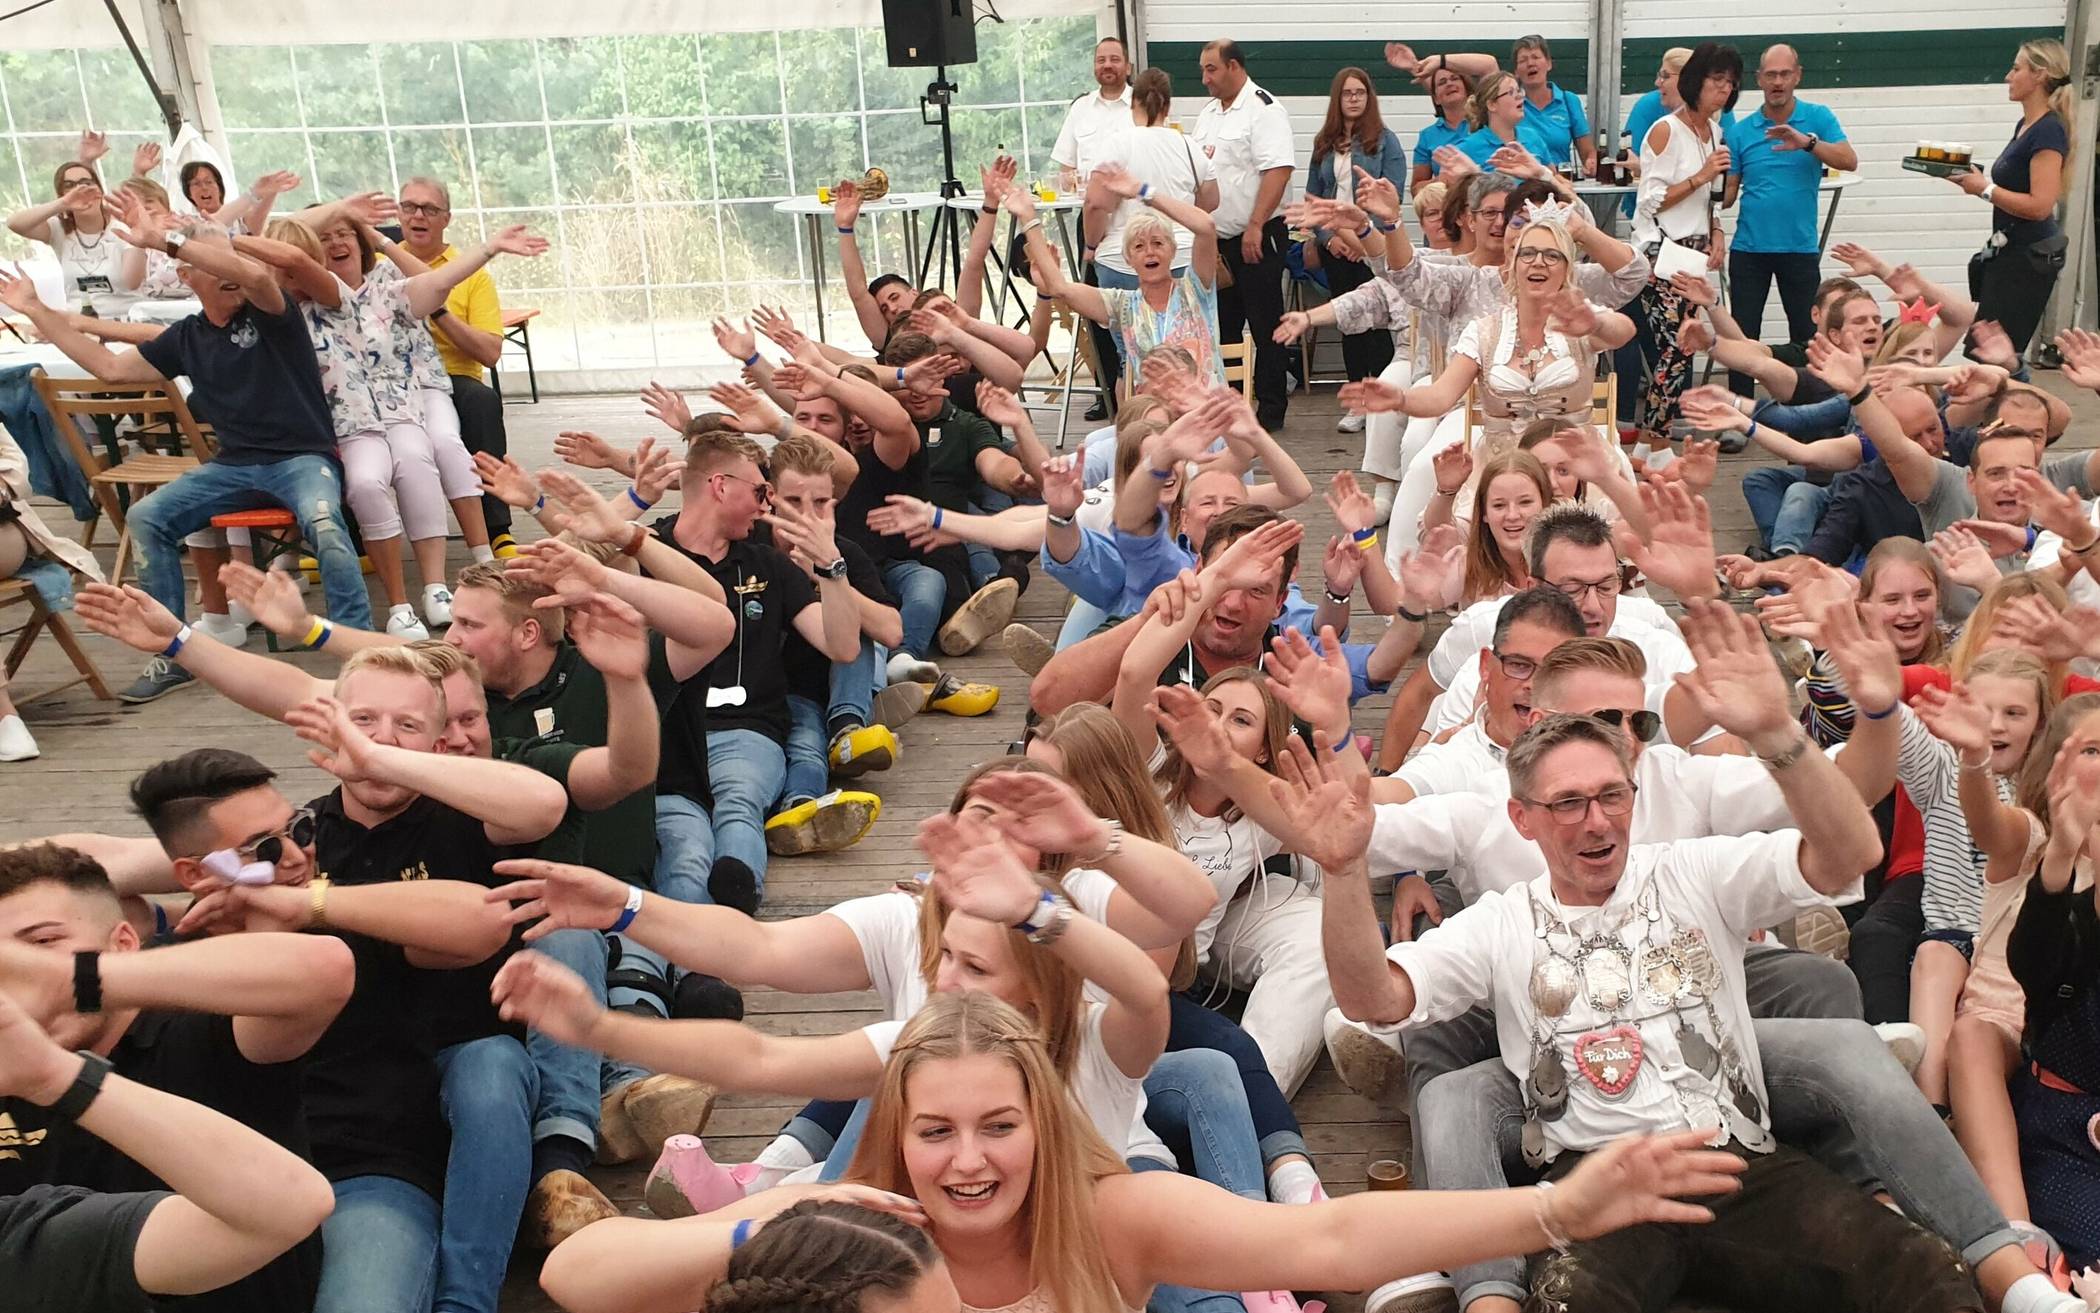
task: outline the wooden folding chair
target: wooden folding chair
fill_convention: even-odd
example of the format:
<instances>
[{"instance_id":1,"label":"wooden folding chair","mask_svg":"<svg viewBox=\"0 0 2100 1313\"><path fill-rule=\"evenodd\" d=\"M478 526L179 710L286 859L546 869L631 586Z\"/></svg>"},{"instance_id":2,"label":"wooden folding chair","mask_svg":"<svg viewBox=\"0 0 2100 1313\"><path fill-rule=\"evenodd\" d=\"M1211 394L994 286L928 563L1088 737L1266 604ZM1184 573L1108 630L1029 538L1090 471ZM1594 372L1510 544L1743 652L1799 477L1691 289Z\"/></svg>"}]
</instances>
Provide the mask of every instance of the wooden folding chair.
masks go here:
<instances>
[{"instance_id":1,"label":"wooden folding chair","mask_svg":"<svg viewBox=\"0 0 2100 1313\"><path fill-rule=\"evenodd\" d=\"M178 479L213 453L211 444L173 383L115 385L96 379L54 379L40 370L31 375L34 387L89 483L100 510L119 530L117 551L110 575L111 583L122 583L131 546L122 488L158 488ZM189 450L187 455L138 454L116 462L96 450L80 420L129 416L147 423L164 422ZM92 547L100 517L89 521L83 532L83 545Z\"/></svg>"},{"instance_id":2,"label":"wooden folding chair","mask_svg":"<svg viewBox=\"0 0 2100 1313\"><path fill-rule=\"evenodd\" d=\"M32 584L25 578L0 579L0 611L15 606L27 606L29 616L5 656L5 668L10 685L37 637L47 630L71 661L77 673L75 678L27 696L10 686L10 694L17 705L40 700L82 683L87 684L94 696L103 700L114 700L114 695L101 673L63 616L50 610Z\"/></svg>"},{"instance_id":3,"label":"wooden folding chair","mask_svg":"<svg viewBox=\"0 0 2100 1313\"><path fill-rule=\"evenodd\" d=\"M1240 341L1218 344L1218 352L1223 365L1223 374L1228 386L1238 386L1251 404L1253 397L1251 352L1249 343L1244 336Z\"/></svg>"}]
</instances>

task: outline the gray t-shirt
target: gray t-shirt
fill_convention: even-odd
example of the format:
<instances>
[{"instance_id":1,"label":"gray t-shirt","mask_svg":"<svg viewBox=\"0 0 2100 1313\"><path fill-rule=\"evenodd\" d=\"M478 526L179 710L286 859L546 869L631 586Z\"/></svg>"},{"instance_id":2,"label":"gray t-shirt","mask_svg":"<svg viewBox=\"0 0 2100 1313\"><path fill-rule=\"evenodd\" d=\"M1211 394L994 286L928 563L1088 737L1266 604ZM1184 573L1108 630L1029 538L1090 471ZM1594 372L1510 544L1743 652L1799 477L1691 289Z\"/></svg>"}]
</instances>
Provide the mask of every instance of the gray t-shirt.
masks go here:
<instances>
[{"instance_id":1,"label":"gray t-shirt","mask_svg":"<svg viewBox=\"0 0 2100 1313\"><path fill-rule=\"evenodd\" d=\"M1964 469L1942 459L1936 466L1933 486L1917 506L1927 540L1960 521L1977 516L1977 506ZM2081 451L2054 455L2042 461L2039 472L2054 488L2076 492L2082 498L2092 498L2093 492L2086 475L2090 453ZM1942 595L1942 616L1952 623L1966 619L1980 598L1976 592L1959 585L1950 585ZM2028 569L2027 551L1995 559L2001 574L2017 573Z\"/></svg>"}]
</instances>

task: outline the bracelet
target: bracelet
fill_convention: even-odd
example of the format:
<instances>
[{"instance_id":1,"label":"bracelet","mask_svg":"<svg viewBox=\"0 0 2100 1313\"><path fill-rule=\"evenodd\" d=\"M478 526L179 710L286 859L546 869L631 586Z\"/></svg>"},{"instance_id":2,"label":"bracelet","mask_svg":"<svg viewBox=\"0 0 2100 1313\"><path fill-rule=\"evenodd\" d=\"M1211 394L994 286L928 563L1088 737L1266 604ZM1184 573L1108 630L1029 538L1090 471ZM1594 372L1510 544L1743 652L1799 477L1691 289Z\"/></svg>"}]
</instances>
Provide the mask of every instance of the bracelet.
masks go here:
<instances>
[{"instance_id":1,"label":"bracelet","mask_svg":"<svg viewBox=\"0 0 2100 1313\"><path fill-rule=\"evenodd\" d=\"M1141 202L1148 202L1153 191L1148 181L1141 184L1136 197Z\"/></svg>"},{"instance_id":2,"label":"bracelet","mask_svg":"<svg viewBox=\"0 0 2100 1313\"><path fill-rule=\"evenodd\" d=\"M1108 829L1108 839L1102 850L1087 859L1089 865L1097 865L1118 855L1123 849L1125 830L1120 820L1113 818L1102 818L1102 822Z\"/></svg>"},{"instance_id":3,"label":"bracelet","mask_svg":"<svg viewBox=\"0 0 2100 1313\"><path fill-rule=\"evenodd\" d=\"M1745 431L1745 440L1754 439L1759 427L1756 420L1753 417L1749 422L1749 426Z\"/></svg>"},{"instance_id":4,"label":"bracelet","mask_svg":"<svg viewBox=\"0 0 2100 1313\"><path fill-rule=\"evenodd\" d=\"M1776 773L1792 766L1804 756L1810 746L1810 741L1804 732L1796 735L1790 746L1775 755L1767 756L1759 754L1758 759L1770 771Z\"/></svg>"},{"instance_id":5,"label":"bracelet","mask_svg":"<svg viewBox=\"0 0 2100 1313\"><path fill-rule=\"evenodd\" d=\"M310 895L309 899L310 923L312 928L325 928L327 924L326 906L330 883L329 877L316 875L309 883Z\"/></svg>"},{"instance_id":6,"label":"bracelet","mask_svg":"<svg viewBox=\"0 0 2100 1313\"><path fill-rule=\"evenodd\" d=\"M640 510L650 510L653 504L640 498L631 485L625 492L626 497Z\"/></svg>"},{"instance_id":7,"label":"bracelet","mask_svg":"<svg viewBox=\"0 0 2100 1313\"><path fill-rule=\"evenodd\" d=\"M2031 554L2039 538L2039 530L2031 523L2026 530L2026 543L2025 550Z\"/></svg>"},{"instance_id":8,"label":"bracelet","mask_svg":"<svg viewBox=\"0 0 2100 1313\"><path fill-rule=\"evenodd\" d=\"M99 953L91 951L73 953L73 1011L87 1016L100 1013L103 1005L101 978L99 972Z\"/></svg>"},{"instance_id":9,"label":"bracelet","mask_svg":"<svg viewBox=\"0 0 2100 1313\"><path fill-rule=\"evenodd\" d=\"M109 1059L87 1050L80 1050L76 1053L83 1061L82 1069L68 1088L48 1109L51 1120L63 1122L73 1122L86 1112L98 1097L105 1079L114 1069Z\"/></svg>"},{"instance_id":10,"label":"bracelet","mask_svg":"<svg viewBox=\"0 0 2100 1313\"><path fill-rule=\"evenodd\" d=\"M315 618L313 625L303 639L303 646L310 650L316 650L325 646L333 636L333 624L325 618Z\"/></svg>"},{"instance_id":11,"label":"bracelet","mask_svg":"<svg viewBox=\"0 0 2100 1313\"><path fill-rule=\"evenodd\" d=\"M1400 226L1399 222L1385 223L1374 219L1372 224L1382 233L1389 234L1397 230Z\"/></svg>"},{"instance_id":12,"label":"bracelet","mask_svg":"<svg viewBox=\"0 0 2100 1313\"><path fill-rule=\"evenodd\" d=\"M1871 385L1864 385L1857 393L1847 398L1848 404L1852 407L1857 408L1873 395Z\"/></svg>"},{"instance_id":13,"label":"bracelet","mask_svg":"<svg viewBox=\"0 0 2100 1313\"><path fill-rule=\"evenodd\" d=\"M536 500L532 509L535 515L544 510L546 502L543 494L537 496Z\"/></svg>"},{"instance_id":14,"label":"bracelet","mask_svg":"<svg viewBox=\"0 0 2100 1313\"><path fill-rule=\"evenodd\" d=\"M1028 233L1040 229L1043 225L1043 221L1040 217L1036 217L1019 229L1018 235L1024 236Z\"/></svg>"},{"instance_id":15,"label":"bracelet","mask_svg":"<svg viewBox=\"0 0 2100 1313\"><path fill-rule=\"evenodd\" d=\"M622 913L608 929L608 933L618 933L627 929L635 919L642 904L645 890L637 885L630 888Z\"/></svg>"},{"instance_id":16,"label":"bracelet","mask_svg":"<svg viewBox=\"0 0 2100 1313\"><path fill-rule=\"evenodd\" d=\"M1983 761L1972 763L1966 760L1961 754L1957 753L1957 764L1963 771L1982 771L1988 768L1990 761L1990 753L1987 747Z\"/></svg>"},{"instance_id":17,"label":"bracelet","mask_svg":"<svg viewBox=\"0 0 2100 1313\"><path fill-rule=\"evenodd\" d=\"M193 634L192 627L184 623L160 654L164 657L172 659L178 655L183 647L191 638Z\"/></svg>"},{"instance_id":18,"label":"bracelet","mask_svg":"<svg viewBox=\"0 0 2100 1313\"><path fill-rule=\"evenodd\" d=\"M2100 548L2100 534L2096 534L2092 541L2080 548L2064 547L2064 554L2077 557L2084 557L2093 552L2096 548Z\"/></svg>"},{"instance_id":19,"label":"bracelet","mask_svg":"<svg viewBox=\"0 0 2100 1313\"><path fill-rule=\"evenodd\" d=\"M1878 712L1869 710L1855 703L1856 708L1865 719L1872 720L1883 720L1894 714L1899 702L1893 700L1889 706Z\"/></svg>"},{"instance_id":20,"label":"bracelet","mask_svg":"<svg viewBox=\"0 0 2100 1313\"><path fill-rule=\"evenodd\" d=\"M1353 540L1354 547L1361 553L1367 553L1373 550L1378 546L1379 536L1374 532L1367 537Z\"/></svg>"},{"instance_id":21,"label":"bracelet","mask_svg":"<svg viewBox=\"0 0 2100 1313\"><path fill-rule=\"evenodd\" d=\"M933 529L938 530L942 527L943 517L943 508L938 506L934 506L932 515L931 526Z\"/></svg>"},{"instance_id":22,"label":"bracelet","mask_svg":"<svg viewBox=\"0 0 2100 1313\"><path fill-rule=\"evenodd\" d=\"M737 1221L732 1229L731 1238L731 1244L732 1250L739 1248L750 1238L754 1225L753 1218L744 1218Z\"/></svg>"},{"instance_id":23,"label":"bracelet","mask_svg":"<svg viewBox=\"0 0 2100 1313\"><path fill-rule=\"evenodd\" d=\"M1332 748L1332 753L1339 755L1356 745L1356 737L1353 732L1337 738Z\"/></svg>"},{"instance_id":24,"label":"bracelet","mask_svg":"<svg viewBox=\"0 0 2100 1313\"><path fill-rule=\"evenodd\" d=\"M749 357L745 358L743 363L747 367L756 367L761 359L761 354L755 350Z\"/></svg>"},{"instance_id":25,"label":"bracelet","mask_svg":"<svg viewBox=\"0 0 2100 1313\"><path fill-rule=\"evenodd\" d=\"M1047 924L1050 918L1046 916L1039 921L1038 914L1049 908L1054 912L1055 895L1046 890L1041 893L1037 902L1023 918L1012 927L1016 930L1028 934L1036 932L1041 926Z\"/></svg>"},{"instance_id":26,"label":"bracelet","mask_svg":"<svg viewBox=\"0 0 2100 1313\"><path fill-rule=\"evenodd\" d=\"M1173 478L1176 473L1175 469L1161 470L1148 464L1146 468L1148 473L1155 479L1163 481Z\"/></svg>"},{"instance_id":27,"label":"bracelet","mask_svg":"<svg viewBox=\"0 0 2100 1313\"><path fill-rule=\"evenodd\" d=\"M1376 226L1375 224L1367 220L1366 226L1355 234L1357 238L1361 239L1369 236Z\"/></svg>"},{"instance_id":28,"label":"bracelet","mask_svg":"<svg viewBox=\"0 0 2100 1313\"><path fill-rule=\"evenodd\" d=\"M1447 498L1455 498L1459 490L1446 490L1438 486L1435 490L1435 495Z\"/></svg>"},{"instance_id":29,"label":"bracelet","mask_svg":"<svg viewBox=\"0 0 2100 1313\"><path fill-rule=\"evenodd\" d=\"M980 206L980 212L982 216L996 216L999 209L995 206L988 207Z\"/></svg>"},{"instance_id":30,"label":"bracelet","mask_svg":"<svg viewBox=\"0 0 2100 1313\"><path fill-rule=\"evenodd\" d=\"M1025 936L1031 945L1047 948L1055 944L1067 931L1074 914L1071 904L1062 897L1054 894L1045 894L1045 902L1050 906L1051 911L1046 923L1037 928L1026 930Z\"/></svg>"},{"instance_id":31,"label":"bracelet","mask_svg":"<svg viewBox=\"0 0 2100 1313\"><path fill-rule=\"evenodd\" d=\"M1427 613L1410 611L1403 602L1396 607L1396 617L1410 623L1420 624L1425 622L1427 618Z\"/></svg>"},{"instance_id":32,"label":"bracelet","mask_svg":"<svg viewBox=\"0 0 2100 1313\"><path fill-rule=\"evenodd\" d=\"M1368 540L1375 540L1377 536L1377 529L1373 526L1367 526L1352 532L1352 540L1359 544L1363 543Z\"/></svg>"},{"instance_id":33,"label":"bracelet","mask_svg":"<svg viewBox=\"0 0 2100 1313\"><path fill-rule=\"evenodd\" d=\"M633 527L635 531L627 543L621 546L621 553L632 559L637 559L649 536L648 527L637 522Z\"/></svg>"},{"instance_id":34,"label":"bracelet","mask_svg":"<svg viewBox=\"0 0 2100 1313\"><path fill-rule=\"evenodd\" d=\"M1332 588L1325 589L1325 595L1328 601L1339 606L1349 606L1351 599L1349 594L1337 594Z\"/></svg>"},{"instance_id":35,"label":"bracelet","mask_svg":"<svg viewBox=\"0 0 2100 1313\"><path fill-rule=\"evenodd\" d=\"M1572 1238L1554 1218L1550 1200L1551 1194L1555 1187L1553 1182L1541 1182L1536 1188L1534 1199L1534 1209L1535 1219L1550 1246L1559 1253L1566 1254L1573 1242Z\"/></svg>"},{"instance_id":36,"label":"bracelet","mask_svg":"<svg viewBox=\"0 0 2100 1313\"><path fill-rule=\"evenodd\" d=\"M895 382L899 388L905 387L905 368L900 366L895 368Z\"/></svg>"},{"instance_id":37,"label":"bracelet","mask_svg":"<svg viewBox=\"0 0 2100 1313\"><path fill-rule=\"evenodd\" d=\"M852 227L839 227L835 226L835 231L841 235L854 235L856 229Z\"/></svg>"}]
</instances>

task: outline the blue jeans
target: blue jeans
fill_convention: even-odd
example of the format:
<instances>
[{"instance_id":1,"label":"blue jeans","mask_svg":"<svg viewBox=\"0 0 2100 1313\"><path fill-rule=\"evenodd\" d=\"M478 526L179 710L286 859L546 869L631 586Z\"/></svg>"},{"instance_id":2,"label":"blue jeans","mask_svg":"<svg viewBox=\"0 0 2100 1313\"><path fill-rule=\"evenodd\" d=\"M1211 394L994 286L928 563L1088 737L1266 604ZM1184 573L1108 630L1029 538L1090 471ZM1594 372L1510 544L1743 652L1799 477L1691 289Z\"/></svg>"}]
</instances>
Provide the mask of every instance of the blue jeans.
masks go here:
<instances>
[{"instance_id":1,"label":"blue jeans","mask_svg":"<svg viewBox=\"0 0 2100 1313\"><path fill-rule=\"evenodd\" d=\"M267 464L234 466L212 461L158 489L132 507L126 519L136 546L139 576L146 591L178 617L187 613L180 552L183 538L207 527L215 514L277 506L296 515L303 535L316 551L330 617L340 624L365 629L374 627L369 596L343 514L341 470L333 457L303 454Z\"/></svg>"},{"instance_id":2,"label":"blue jeans","mask_svg":"<svg viewBox=\"0 0 2100 1313\"><path fill-rule=\"evenodd\" d=\"M851 662L832 664L829 688L830 698L826 714L828 723L848 716L865 726L870 721L875 693L887 685L886 664L890 650L872 640L864 639L858 656Z\"/></svg>"},{"instance_id":3,"label":"blue jeans","mask_svg":"<svg viewBox=\"0 0 2100 1313\"><path fill-rule=\"evenodd\" d=\"M436 1059L441 1076L441 1108L453 1132L447 1164L441 1250L432 1313L495 1313L526 1198L530 1187L533 1120L539 1092L537 1071L523 1044L504 1034L459 1043L440 1050Z\"/></svg>"},{"instance_id":4,"label":"blue jeans","mask_svg":"<svg viewBox=\"0 0 2100 1313\"><path fill-rule=\"evenodd\" d=\"M824 794L829 785L828 738L826 731L826 711L809 698L788 694L790 721L785 750L785 781L781 799L782 807L791 807Z\"/></svg>"},{"instance_id":5,"label":"blue jeans","mask_svg":"<svg viewBox=\"0 0 2100 1313\"><path fill-rule=\"evenodd\" d=\"M786 781L786 755L782 745L756 730L711 730L707 735L715 860L737 858L752 871L761 898L768 854L762 827L773 805L780 796Z\"/></svg>"},{"instance_id":6,"label":"blue jeans","mask_svg":"<svg viewBox=\"0 0 2100 1313\"><path fill-rule=\"evenodd\" d=\"M388 1176L361 1176L335 1182L335 1211L322 1223L323 1263L313 1313L428 1313L437 1276L440 1235L440 1203L416 1185Z\"/></svg>"},{"instance_id":7,"label":"blue jeans","mask_svg":"<svg viewBox=\"0 0 2100 1313\"><path fill-rule=\"evenodd\" d=\"M1266 1060L1257 1042L1238 1023L1183 993L1170 995L1170 1024L1167 1053L1193 1049L1217 1050L1235 1063L1264 1166L1290 1154L1309 1155L1299 1122L1268 1067Z\"/></svg>"},{"instance_id":8,"label":"blue jeans","mask_svg":"<svg viewBox=\"0 0 2100 1313\"><path fill-rule=\"evenodd\" d=\"M1184 1287L1162 1284L1155 1287L1147 1304L1147 1313L1244 1313L1244 1304L1238 1293L1200 1291ZM1131 1158L1127 1164L1133 1172L1172 1171L1171 1167L1153 1158Z\"/></svg>"},{"instance_id":9,"label":"blue jeans","mask_svg":"<svg viewBox=\"0 0 2100 1313\"><path fill-rule=\"evenodd\" d=\"M1109 614L1106 610L1075 595L1055 642L1056 650L1061 651L1093 634L1108 620Z\"/></svg>"},{"instance_id":10,"label":"blue jeans","mask_svg":"<svg viewBox=\"0 0 2100 1313\"><path fill-rule=\"evenodd\" d=\"M1146 1121L1176 1155L1188 1173L1255 1202L1267 1202L1266 1180L1244 1089L1233 1060L1219 1050L1198 1048L1163 1053L1142 1082L1147 1100Z\"/></svg>"},{"instance_id":11,"label":"blue jeans","mask_svg":"<svg viewBox=\"0 0 2100 1313\"><path fill-rule=\"evenodd\" d=\"M556 1042L536 1031L528 1030L526 1048L538 1075L539 1095L533 1128L534 1143L562 1134L595 1148L602 1096L649 1073L645 1069ZM536 944L536 949L575 971L585 981L597 1003L606 1004L607 940L602 932L570 929L551 933Z\"/></svg>"},{"instance_id":12,"label":"blue jeans","mask_svg":"<svg viewBox=\"0 0 2100 1313\"><path fill-rule=\"evenodd\" d=\"M1804 466L1764 466L1746 473L1741 487L1764 545L1773 552L1804 550L1831 498L1830 487L1809 482Z\"/></svg>"},{"instance_id":13,"label":"blue jeans","mask_svg":"<svg viewBox=\"0 0 2100 1313\"><path fill-rule=\"evenodd\" d=\"M869 1118L872 1104L870 1099L861 1099L851 1105L851 1111L826 1154L820 1179L826 1183L841 1180L849 1168Z\"/></svg>"},{"instance_id":14,"label":"blue jeans","mask_svg":"<svg viewBox=\"0 0 2100 1313\"><path fill-rule=\"evenodd\" d=\"M885 585L898 600L903 632L902 649L921 661L929 659L940 622L946 591L942 573L918 560L896 560L882 563L881 570Z\"/></svg>"}]
</instances>

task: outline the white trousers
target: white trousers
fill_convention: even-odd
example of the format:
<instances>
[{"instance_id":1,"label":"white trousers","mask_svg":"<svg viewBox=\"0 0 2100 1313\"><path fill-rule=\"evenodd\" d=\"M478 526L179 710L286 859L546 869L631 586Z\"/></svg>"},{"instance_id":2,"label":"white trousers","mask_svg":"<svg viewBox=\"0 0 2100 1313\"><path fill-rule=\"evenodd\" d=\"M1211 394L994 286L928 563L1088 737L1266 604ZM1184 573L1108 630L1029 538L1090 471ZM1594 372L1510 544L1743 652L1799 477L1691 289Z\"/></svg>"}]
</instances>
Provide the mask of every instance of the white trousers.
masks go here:
<instances>
[{"instance_id":1,"label":"white trousers","mask_svg":"<svg viewBox=\"0 0 2100 1313\"><path fill-rule=\"evenodd\" d=\"M1288 1098L1309 1074L1323 1047L1323 1018L1334 1003L1322 950L1320 894L1302 883L1280 876L1257 876L1253 883L1234 897L1218 924L1205 969L1206 976L1250 992L1240 1023L1261 1049L1273 1078Z\"/></svg>"}]
</instances>

